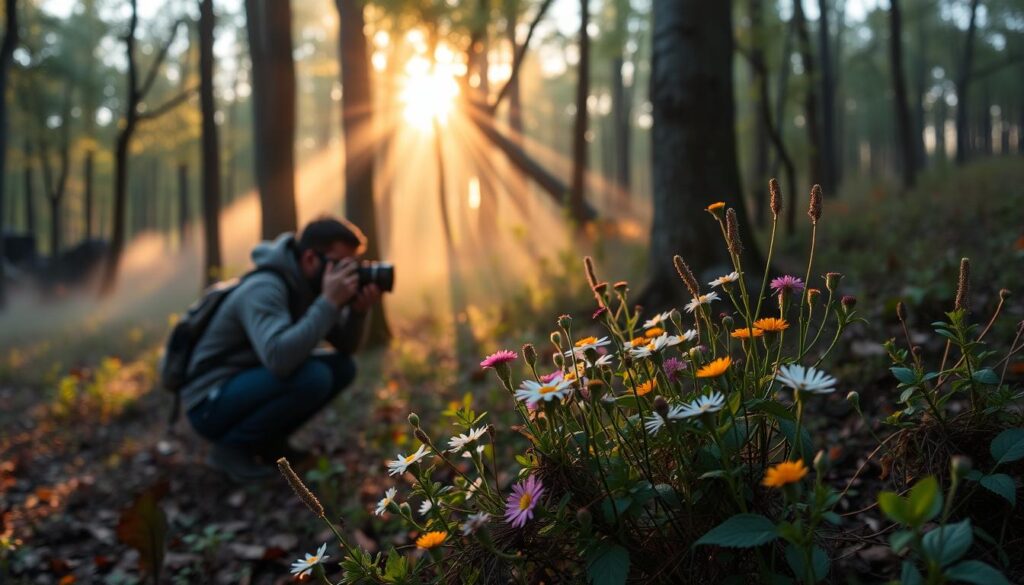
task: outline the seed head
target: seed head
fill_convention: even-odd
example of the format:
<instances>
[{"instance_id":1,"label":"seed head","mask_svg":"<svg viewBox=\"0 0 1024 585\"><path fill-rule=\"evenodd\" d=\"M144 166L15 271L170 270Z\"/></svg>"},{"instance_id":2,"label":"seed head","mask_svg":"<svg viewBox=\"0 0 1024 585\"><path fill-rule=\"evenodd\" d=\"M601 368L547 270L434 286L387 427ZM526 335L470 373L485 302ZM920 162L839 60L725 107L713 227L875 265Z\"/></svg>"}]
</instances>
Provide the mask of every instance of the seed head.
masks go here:
<instances>
[{"instance_id":1,"label":"seed head","mask_svg":"<svg viewBox=\"0 0 1024 585\"><path fill-rule=\"evenodd\" d=\"M614 289L620 294L625 294L628 290L628 281L618 281L613 284Z\"/></svg>"},{"instance_id":2,"label":"seed head","mask_svg":"<svg viewBox=\"0 0 1024 585\"><path fill-rule=\"evenodd\" d=\"M769 182L770 198L770 208L775 219L778 218L782 210L783 204L781 191L778 182L775 178L771 178Z\"/></svg>"},{"instance_id":3,"label":"seed head","mask_svg":"<svg viewBox=\"0 0 1024 585\"><path fill-rule=\"evenodd\" d=\"M961 259L955 302L955 310L960 310L969 311L970 275L970 266L969 259L965 257Z\"/></svg>"},{"instance_id":4,"label":"seed head","mask_svg":"<svg viewBox=\"0 0 1024 585\"><path fill-rule=\"evenodd\" d=\"M277 460L277 464L280 471L295 493L304 503L317 517L322 518L325 516L324 508L317 498L307 487L294 471L286 458L282 457Z\"/></svg>"},{"instance_id":5,"label":"seed head","mask_svg":"<svg viewBox=\"0 0 1024 585\"><path fill-rule=\"evenodd\" d=\"M572 321L572 317L568 314L564 314L558 317L557 323L563 330L567 330L570 326Z\"/></svg>"},{"instance_id":6,"label":"seed head","mask_svg":"<svg viewBox=\"0 0 1024 585\"><path fill-rule=\"evenodd\" d=\"M954 455L950 461L951 471L953 475L959 479L967 475L973 467L972 462L967 456L961 455Z\"/></svg>"},{"instance_id":7,"label":"seed head","mask_svg":"<svg viewBox=\"0 0 1024 585\"><path fill-rule=\"evenodd\" d=\"M680 277L693 297L699 297L699 285L691 269L679 255L675 255L673 258L674 265Z\"/></svg>"},{"instance_id":8,"label":"seed head","mask_svg":"<svg viewBox=\"0 0 1024 585\"><path fill-rule=\"evenodd\" d=\"M592 289L596 288L598 284L598 280L595 272L593 260L591 256L585 256L583 260L586 276L588 283Z\"/></svg>"},{"instance_id":9,"label":"seed head","mask_svg":"<svg viewBox=\"0 0 1024 585\"><path fill-rule=\"evenodd\" d=\"M825 274L826 289L831 293L834 293L843 277L843 274L836 272L829 272Z\"/></svg>"},{"instance_id":10,"label":"seed head","mask_svg":"<svg viewBox=\"0 0 1024 585\"><path fill-rule=\"evenodd\" d=\"M808 216L810 217L812 224L816 225L818 222L822 214L822 193L820 185L816 184L812 187L810 194L810 199L808 211Z\"/></svg>"},{"instance_id":11,"label":"seed head","mask_svg":"<svg viewBox=\"0 0 1024 585\"><path fill-rule=\"evenodd\" d=\"M739 232L737 216L734 208L729 208L726 213L726 233L728 246L730 253L737 256L742 253L743 249L742 243Z\"/></svg>"},{"instance_id":12,"label":"seed head","mask_svg":"<svg viewBox=\"0 0 1024 585\"><path fill-rule=\"evenodd\" d=\"M420 419L416 413L410 413L407 418L408 421L413 428L419 428L420 424Z\"/></svg>"},{"instance_id":13,"label":"seed head","mask_svg":"<svg viewBox=\"0 0 1024 585\"><path fill-rule=\"evenodd\" d=\"M531 343L527 343L522 346L522 352L525 360L529 366L534 367L536 363L537 359L537 355L535 347Z\"/></svg>"},{"instance_id":14,"label":"seed head","mask_svg":"<svg viewBox=\"0 0 1024 585\"><path fill-rule=\"evenodd\" d=\"M856 306L857 300L856 296L848 295L844 295L841 299L841 304L844 309L848 311Z\"/></svg>"}]
</instances>

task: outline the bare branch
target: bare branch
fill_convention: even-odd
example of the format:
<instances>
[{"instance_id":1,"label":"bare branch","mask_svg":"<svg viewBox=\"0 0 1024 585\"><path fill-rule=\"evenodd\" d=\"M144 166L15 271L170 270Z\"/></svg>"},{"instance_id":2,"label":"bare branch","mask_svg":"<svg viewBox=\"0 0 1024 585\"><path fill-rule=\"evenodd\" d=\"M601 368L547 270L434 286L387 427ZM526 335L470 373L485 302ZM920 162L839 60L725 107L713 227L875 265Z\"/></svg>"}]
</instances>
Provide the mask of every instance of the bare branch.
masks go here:
<instances>
[{"instance_id":1,"label":"bare branch","mask_svg":"<svg viewBox=\"0 0 1024 585\"><path fill-rule=\"evenodd\" d=\"M185 23L185 19L178 19L173 25L169 37L161 49L146 76L141 87L137 89L138 99L143 100L152 87L157 77L161 66L166 58L169 51L170 47L176 39L179 28Z\"/></svg>"},{"instance_id":2,"label":"bare branch","mask_svg":"<svg viewBox=\"0 0 1024 585\"><path fill-rule=\"evenodd\" d=\"M535 30L554 0L545 0L538 10L528 30L527 36L522 45L519 46L513 58L512 70L509 78L502 87L493 103L488 106L492 113L496 110L517 78L527 50Z\"/></svg>"},{"instance_id":3,"label":"bare branch","mask_svg":"<svg viewBox=\"0 0 1024 585\"><path fill-rule=\"evenodd\" d=\"M198 84L185 90L156 108L139 113L138 118L138 122L151 121L171 111L192 97L198 90Z\"/></svg>"}]
</instances>

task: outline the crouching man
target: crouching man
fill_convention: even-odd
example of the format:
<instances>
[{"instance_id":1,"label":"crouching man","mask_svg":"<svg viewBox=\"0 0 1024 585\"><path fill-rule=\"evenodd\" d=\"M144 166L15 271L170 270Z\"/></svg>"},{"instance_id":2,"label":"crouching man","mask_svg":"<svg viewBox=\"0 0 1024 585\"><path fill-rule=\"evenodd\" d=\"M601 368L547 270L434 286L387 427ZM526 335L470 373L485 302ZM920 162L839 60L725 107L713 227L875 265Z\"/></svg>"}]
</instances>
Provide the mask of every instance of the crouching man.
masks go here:
<instances>
[{"instance_id":1,"label":"crouching man","mask_svg":"<svg viewBox=\"0 0 1024 585\"><path fill-rule=\"evenodd\" d=\"M181 400L193 429L213 444L208 463L238 482L259 479L276 473L272 463L282 455L294 461L305 456L290 445L288 437L337 396L355 378L356 370L352 357L362 336L365 315L380 298L381 290L375 283L360 287L357 270L366 239L358 228L343 220L327 217L310 222L297 237L289 233L256 246L251 255L256 268L219 305L189 358L187 382L181 390ZM333 346L334 352L316 349L324 339Z\"/></svg>"}]
</instances>

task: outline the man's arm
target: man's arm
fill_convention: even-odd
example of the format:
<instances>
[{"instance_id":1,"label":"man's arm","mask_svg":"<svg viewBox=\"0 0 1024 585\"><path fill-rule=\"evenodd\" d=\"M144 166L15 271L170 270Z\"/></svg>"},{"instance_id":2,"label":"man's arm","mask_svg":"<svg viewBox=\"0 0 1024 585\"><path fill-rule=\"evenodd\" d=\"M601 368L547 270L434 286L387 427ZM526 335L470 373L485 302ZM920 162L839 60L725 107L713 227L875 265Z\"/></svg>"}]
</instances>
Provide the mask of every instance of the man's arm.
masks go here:
<instances>
[{"instance_id":1,"label":"man's arm","mask_svg":"<svg viewBox=\"0 0 1024 585\"><path fill-rule=\"evenodd\" d=\"M357 352L364 336L367 317L366 313L360 312L348 307L342 310L342 318L330 329L325 338L338 352L351 355Z\"/></svg>"},{"instance_id":2,"label":"man's arm","mask_svg":"<svg viewBox=\"0 0 1024 585\"><path fill-rule=\"evenodd\" d=\"M309 357L312 351L337 321L339 312L337 307L324 296L319 296L304 314L293 323L289 310L286 284L278 277L257 275L251 278L236 294L244 295L240 308L240 318L247 335L262 364L276 376L280 378L287 377L304 361Z\"/></svg>"}]
</instances>

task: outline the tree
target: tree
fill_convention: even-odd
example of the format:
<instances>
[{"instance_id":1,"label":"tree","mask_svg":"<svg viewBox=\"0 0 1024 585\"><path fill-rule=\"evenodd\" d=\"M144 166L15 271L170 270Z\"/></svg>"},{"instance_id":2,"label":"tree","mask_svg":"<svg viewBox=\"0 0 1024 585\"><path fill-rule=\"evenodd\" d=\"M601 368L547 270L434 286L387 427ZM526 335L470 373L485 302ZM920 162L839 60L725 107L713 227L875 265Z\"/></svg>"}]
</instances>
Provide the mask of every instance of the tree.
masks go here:
<instances>
[{"instance_id":1,"label":"tree","mask_svg":"<svg viewBox=\"0 0 1024 585\"><path fill-rule=\"evenodd\" d=\"M968 93L972 72L974 48L974 39L976 32L976 22L979 0L971 0L969 22L964 43L963 51L955 83L955 88L957 99L956 122L956 164L961 165L968 161L969 137L968 120L969 110Z\"/></svg>"},{"instance_id":2,"label":"tree","mask_svg":"<svg viewBox=\"0 0 1024 585\"><path fill-rule=\"evenodd\" d=\"M51 214L50 253L51 258L55 258L58 254L61 247L63 224L62 220L61 205L66 188L70 167L70 154L71 140L70 136L71 114L71 88L69 83L65 90L64 103L61 111L58 156L58 170L55 178L49 148L49 140L45 132L39 143L44 185L44 190L49 201Z\"/></svg>"},{"instance_id":3,"label":"tree","mask_svg":"<svg viewBox=\"0 0 1024 585\"><path fill-rule=\"evenodd\" d=\"M341 64L342 100L342 124L345 159L345 213L348 219L357 224L367 237L366 259L377 260L382 257L374 193L374 167L375 145L372 140L374 121L374 112L371 91L370 62L365 34L364 5L362 0L335 0L340 22L339 33L339 59ZM391 337L383 304L374 307L365 343L370 346L381 346Z\"/></svg>"},{"instance_id":4,"label":"tree","mask_svg":"<svg viewBox=\"0 0 1024 585\"><path fill-rule=\"evenodd\" d=\"M272 239L281 233L297 230L297 214L295 198L295 162L294 143L296 127L296 83L291 32L291 8L289 0L245 0L250 55L252 63L252 89L256 180L261 202L263 239Z\"/></svg>"},{"instance_id":5,"label":"tree","mask_svg":"<svg viewBox=\"0 0 1024 585\"><path fill-rule=\"evenodd\" d=\"M895 115L898 127L898 138L900 147L903 187L908 190L915 185L916 166L912 125L907 100L907 92L903 68L902 29L901 14L899 0L890 0L890 8L889 12L890 22L890 66L893 82Z\"/></svg>"},{"instance_id":6,"label":"tree","mask_svg":"<svg viewBox=\"0 0 1024 585\"><path fill-rule=\"evenodd\" d=\"M5 190L6 153L8 142L8 128L7 83L14 51L18 43L18 29L17 0L5 0L5 18L6 26L3 40L0 44L0 310L6 305L6 278L4 269L6 258L5 253L3 229L5 225L5 211L6 207Z\"/></svg>"},{"instance_id":7,"label":"tree","mask_svg":"<svg viewBox=\"0 0 1024 585\"><path fill-rule=\"evenodd\" d=\"M588 128L588 102L590 82L590 43L588 30L589 20L589 0L580 0L579 59L577 70L576 110L574 126L572 183L570 192L569 209L577 227L582 227L588 219L585 206L586 175L588 151L586 136Z\"/></svg>"},{"instance_id":8,"label":"tree","mask_svg":"<svg viewBox=\"0 0 1024 585\"><path fill-rule=\"evenodd\" d=\"M735 197L741 193L736 151L732 66L733 45L731 3L700 0L653 0L652 66L649 93L653 108L652 146L653 218L650 249L649 283L640 300L647 308L658 309L679 300L682 288L672 264L672 255L681 254L698 270L730 265L726 247L720 241L720 230L702 209L715 198ZM751 234L741 198L734 201L741 232ZM750 237L743 260L749 267L759 262Z\"/></svg>"},{"instance_id":9,"label":"tree","mask_svg":"<svg viewBox=\"0 0 1024 585\"><path fill-rule=\"evenodd\" d=\"M143 101L151 90L179 29L185 22L181 20L176 21L167 40L157 54L146 75L140 80L136 52L136 35L138 24L137 0L130 0L130 15L127 33L124 38L127 69L126 96L120 129L117 136L115 151L115 160L112 233L109 254L101 282L101 295L107 295L113 292L126 239L125 221L126 217L129 156L131 141L139 124L156 119L185 102L193 94L192 89L182 92L155 108L143 108Z\"/></svg>"},{"instance_id":10,"label":"tree","mask_svg":"<svg viewBox=\"0 0 1024 585\"><path fill-rule=\"evenodd\" d=\"M815 184L822 184L825 176L822 159L823 152L821 134L819 127L818 99L815 88L816 78L816 66L811 50L810 38L802 4L804 0L794 0L793 5L794 10L793 15L795 30L797 35L799 53L807 82L805 90L804 105L805 123L810 147L809 154L809 161L810 183Z\"/></svg>"},{"instance_id":11,"label":"tree","mask_svg":"<svg viewBox=\"0 0 1024 585\"><path fill-rule=\"evenodd\" d=\"M222 263L221 259L219 230L221 187L219 142L216 121L216 105L214 97L214 55L213 50L216 25L213 0L200 0L199 42L200 62L200 104L202 116L202 195L204 238L204 283L211 284L219 273ZM187 210L183 207L181 211L183 216Z\"/></svg>"},{"instance_id":12,"label":"tree","mask_svg":"<svg viewBox=\"0 0 1024 585\"><path fill-rule=\"evenodd\" d=\"M93 217L94 195L93 189L94 183L94 150L90 148L85 154L83 171L84 189L84 207L83 211L84 229L84 240L90 240L93 236Z\"/></svg>"},{"instance_id":13,"label":"tree","mask_svg":"<svg viewBox=\"0 0 1024 585\"><path fill-rule=\"evenodd\" d=\"M830 49L829 16L830 12L828 0L818 0L819 11L818 42L821 69L820 80L822 101L821 108L822 127L821 132L822 185L827 193L834 194L836 186L835 175L836 164L835 99L835 86Z\"/></svg>"}]
</instances>

